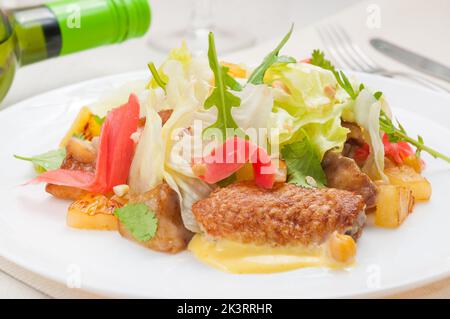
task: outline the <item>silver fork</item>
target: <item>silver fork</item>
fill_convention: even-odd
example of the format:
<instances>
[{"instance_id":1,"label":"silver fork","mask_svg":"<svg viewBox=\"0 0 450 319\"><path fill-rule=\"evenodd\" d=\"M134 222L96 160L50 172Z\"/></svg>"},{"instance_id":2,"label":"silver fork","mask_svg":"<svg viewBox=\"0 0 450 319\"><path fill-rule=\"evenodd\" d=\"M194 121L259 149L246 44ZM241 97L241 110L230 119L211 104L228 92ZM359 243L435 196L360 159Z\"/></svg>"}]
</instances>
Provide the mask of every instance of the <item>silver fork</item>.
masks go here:
<instances>
[{"instance_id":1,"label":"silver fork","mask_svg":"<svg viewBox=\"0 0 450 319\"><path fill-rule=\"evenodd\" d=\"M340 68L347 68L351 70L382 75L388 77L399 77L411 80L416 83L434 90L437 91L450 93L450 90L437 83L417 74L397 71L391 71L384 68L378 64L362 51L360 47L354 42L344 28L338 25L329 24L316 27L317 32L326 49L335 63Z\"/></svg>"}]
</instances>

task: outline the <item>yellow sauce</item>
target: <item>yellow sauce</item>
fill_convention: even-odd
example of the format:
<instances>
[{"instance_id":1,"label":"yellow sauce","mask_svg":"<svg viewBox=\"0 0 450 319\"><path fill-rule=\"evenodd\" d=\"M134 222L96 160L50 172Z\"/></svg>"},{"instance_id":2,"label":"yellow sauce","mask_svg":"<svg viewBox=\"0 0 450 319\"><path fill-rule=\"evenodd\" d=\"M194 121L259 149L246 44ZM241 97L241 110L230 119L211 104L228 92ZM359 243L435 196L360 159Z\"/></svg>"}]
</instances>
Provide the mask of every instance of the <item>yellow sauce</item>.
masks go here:
<instances>
[{"instance_id":1,"label":"yellow sauce","mask_svg":"<svg viewBox=\"0 0 450 319\"><path fill-rule=\"evenodd\" d=\"M267 245L244 244L227 240L212 240L201 234L196 234L189 243L188 249L201 261L213 267L227 272L239 274L262 273L270 273L287 271L299 268L311 267L343 268L353 264L353 259L345 263L339 263L329 256L328 247L327 243L310 247L298 246L292 246L274 247Z\"/></svg>"}]
</instances>

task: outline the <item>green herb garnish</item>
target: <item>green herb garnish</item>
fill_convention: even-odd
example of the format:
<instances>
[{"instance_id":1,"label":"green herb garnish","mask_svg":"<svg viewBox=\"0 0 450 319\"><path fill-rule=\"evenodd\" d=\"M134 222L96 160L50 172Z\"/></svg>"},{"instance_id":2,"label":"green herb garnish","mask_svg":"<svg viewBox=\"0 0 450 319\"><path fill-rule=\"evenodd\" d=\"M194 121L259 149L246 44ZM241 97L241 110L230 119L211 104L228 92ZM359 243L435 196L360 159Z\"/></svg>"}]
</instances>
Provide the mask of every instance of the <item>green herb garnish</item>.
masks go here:
<instances>
[{"instance_id":1,"label":"green herb garnish","mask_svg":"<svg viewBox=\"0 0 450 319\"><path fill-rule=\"evenodd\" d=\"M283 158L286 162L288 177L288 182L300 186L309 188L312 187L324 187L326 184L326 176L321 165L321 160L317 155L311 142L306 133L305 136L300 140L291 144L284 146L281 151ZM310 181L311 177L313 179L316 185L312 185Z\"/></svg>"},{"instance_id":2,"label":"green herb garnish","mask_svg":"<svg viewBox=\"0 0 450 319\"><path fill-rule=\"evenodd\" d=\"M148 65L149 69L152 74L153 78L158 86L162 88L165 92L167 83L161 78L153 62L150 62Z\"/></svg>"},{"instance_id":3,"label":"green herb garnish","mask_svg":"<svg viewBox=\"0 0 450 319\"><path fill-rule=\"evenodd\" d=\"M214 74L215 80L215 87L210 95L206 100L204 106L205 109L209 109L214 106L217 108L218 113L218 117L215 123L205 129L203 133L206 134L209 129L219 129L222 134L222 138L227 138L227 129L237 129L238 126L232 116L231 108L240 106L241 100L240 98L234 95L228 90L227 83L230 84L229 78L224 71L227 69L220 65L218 59L214 39L214 35L211 31L209 34L209 46L208 55L210 67Z\"/></svg>"},{"instance_id":4,"label":"green herb garnish","mask_svg":"<svg viewBox=\"0 0 450 319\"><path fill-rule=\"evenodd\" d=\"M266 56L263 61L252 73L249 78L247 83L255 84L255 85L264 83L264 76L266 72L273 64L277 62L294 63L297 61L293 58L284 56L279 57L279 53L284 46L287 42L292 34L294 25L292 25L289 32L285 36L275 49Z\"/></svg>"},{"instance_id":5,"label":"green herb garnish","mask_svg":"<svg viewBox=\"0 0 450 319\"><path fill-rule=\"evenodd\" d=\"M132 235L136 240L143 242L147 241L151 239L155 236L157 230L158 224L158 220L154 212L149 209L148 206L142 203L136 204L128 204L121 208L115 209L115 214L119 220Z\"/></svg>"},{"instance_id":6,"label":"green herb garnish","mask_svg":"<svg viewBox=\"0 0 450 319\"><path fill-rule=\"evenodd\" d=\"M60 168L66 156L66 149L57 149L59 150L50 151L43 154L31 157L26 157L14 155L15 158L26 161L32 162L35 168L35 171L39 174L48 171L55 170Z\"/></svg>"},{"instance_id":7,"label":"green herb garnish","mask_svg":"<svg viewBox=\"0 0 450 319\"><path fill-rule=\"evenodd\" d=\"M419 135L417 139L412 138L408 136L406 131L402 125L398 122L398 128L395 126L391 119L387 116L385 112L381 111L380 118L380 126L381 130L385 132L388 136L390 142L397 142L402 141L407 142L416 147L416 156L420 156L421 151L425 151L435 158L439 158L445 161L450 163L450 157L447 156L425 145L423 138Z\"/></svg>"}]
</instances>

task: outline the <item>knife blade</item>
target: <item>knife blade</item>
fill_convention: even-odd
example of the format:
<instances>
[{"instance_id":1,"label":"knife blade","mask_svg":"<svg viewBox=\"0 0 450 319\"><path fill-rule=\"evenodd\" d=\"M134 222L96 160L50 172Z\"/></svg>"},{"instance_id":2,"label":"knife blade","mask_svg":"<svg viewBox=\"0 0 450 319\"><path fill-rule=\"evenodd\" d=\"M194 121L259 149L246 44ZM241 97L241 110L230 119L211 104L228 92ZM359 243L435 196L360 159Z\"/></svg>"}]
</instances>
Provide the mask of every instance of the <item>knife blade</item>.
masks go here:
<instances>
[{"instance_id":1,"label":"knife blade","mask_svg":"<svg viewBox=\"0 0 450 319\"><path fill-rule=\"evenodd\" d=\"M426 74L445 81L450 82L450 68L438 62L432 60L426 57L420 55L383 39L379 38L372 38L369 43L379 52L399 62L416 70Z\"/></svg>"}]
</instances>

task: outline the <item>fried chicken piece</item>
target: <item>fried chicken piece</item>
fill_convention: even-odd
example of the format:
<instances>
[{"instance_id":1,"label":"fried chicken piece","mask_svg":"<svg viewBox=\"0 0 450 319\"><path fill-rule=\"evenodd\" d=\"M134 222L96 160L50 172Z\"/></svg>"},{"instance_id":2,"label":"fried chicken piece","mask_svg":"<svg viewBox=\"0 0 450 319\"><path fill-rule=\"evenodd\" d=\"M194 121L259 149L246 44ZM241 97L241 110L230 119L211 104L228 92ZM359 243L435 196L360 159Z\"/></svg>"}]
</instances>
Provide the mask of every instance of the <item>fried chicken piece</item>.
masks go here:
<instances>
[{"instance_id":1,"label":"fried chicken piece","mask_svg":"<svg viewBox=\"0 0 450 319\"><path fill-rule=\"evenodd\" d=\"M193 234L184 227L181 217L178 195L166 184L164 183L143 195L133 196L129 199L131 203L145 203L156 215L158 219L158 225L156 234L151 240L144 242L140 242L136 241L129 231L119 222L119 231L121 235L146 247L158 251L172 253L176 253L185 249Z\"/></svg>"},{"instance_id":2,"label":"fried chicken piece","mask_svg":"<svg viewBox=\"0 0 450 319\"><path fill-rule=\"evenodd\" d=\"M322 162L322 166L327 177L327 186L330 187L353 192L362 196L368 209L376 206L377 188L373 181L364 173L362 172L360 168L352 158L345 157L338 153L331 151L326 153Z\"/></svg>"},{"instance_id":3,"label":"fried chicken piece","mask_svg":"<svg viewBox=\"0 0 450 319\"><path fill-rule=\"evenodd\" d=\"M212 192L208 198L199 201L193 205L193 212L202 229L210 236L214 238L222 238L245 243L280 245L290 245L301 244L306 245L323 243L334 231L351 235L356 239L361 233L365 220L365 205L361 196L343 190L302 188L292 184L283 183L277 184L270 190L259 188L252 182L238 182Z\"/></svg>"},{"instance_id":4,"label":"fried chicken piece","mask_svg":"<svg viewBox=\"0 0 450 319\"><path fill-rule=\"evenodd\" d=\"M349 141L354 144L361 145L365 144L364 136L362 130L357 124L348 122L342 122L342 126L350 130L350 131L347 135L347 141Z\"/></svg>"}]
</instances>

